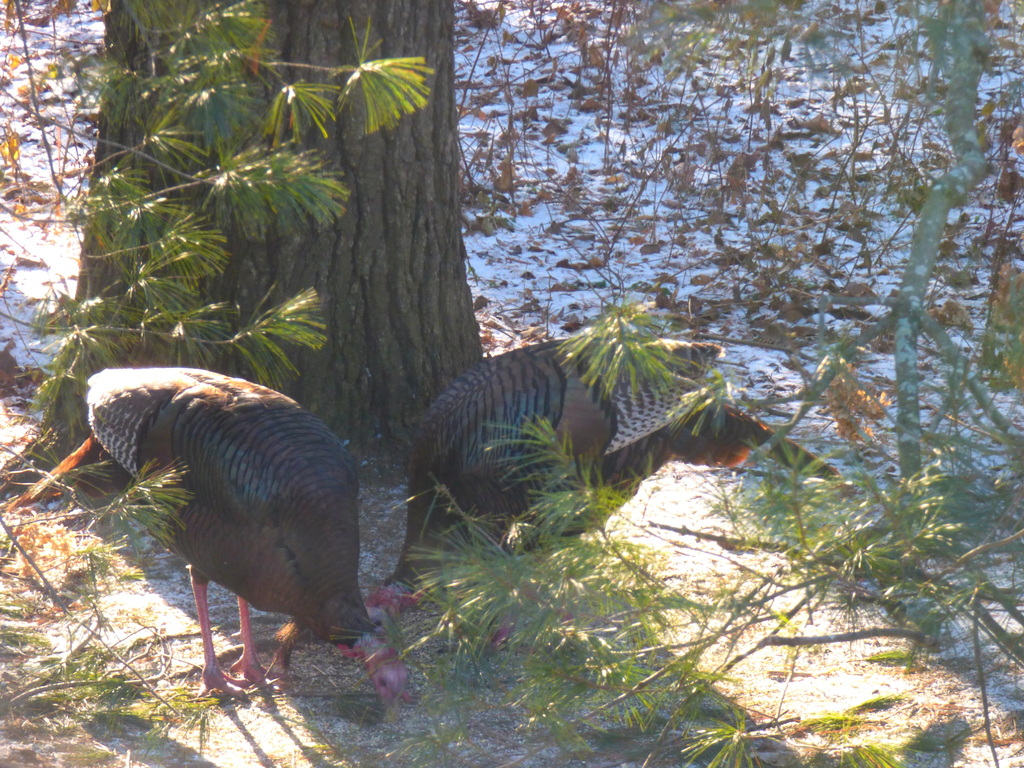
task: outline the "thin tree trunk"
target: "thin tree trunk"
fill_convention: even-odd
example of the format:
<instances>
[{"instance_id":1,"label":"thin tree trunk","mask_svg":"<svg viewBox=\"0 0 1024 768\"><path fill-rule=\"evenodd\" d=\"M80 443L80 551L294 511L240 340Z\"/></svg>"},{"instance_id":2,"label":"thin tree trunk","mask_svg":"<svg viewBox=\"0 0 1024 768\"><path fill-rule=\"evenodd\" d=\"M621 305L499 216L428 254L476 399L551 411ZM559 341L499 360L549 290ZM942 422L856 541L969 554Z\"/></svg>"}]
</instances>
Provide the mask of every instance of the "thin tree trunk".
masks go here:
<instances>
[{"instance_id":1,"label":"thin tree trunk","mask_svg":"<svg viewBox=\"0 0 1024 768\"><path fill-rule=\"evenodd\" d=\"M897 440L901 475L906 478L916 474L922 468L918 356L918 343L927 288L930 282L941 240L945 236L948 214L987 173L987 164L979 142L975 119L978 86L987 56L989 44L985 32L984 10L980 0L954 0L945 7L942 21L947 25L944 34L934 34L934 40L945 41L944 49L935 52L935 59L945 61L948 84L946 103L946 131L958 162L932 185L921 211L895 309L895 366L897 378Z\"/></svg>"}]
</instances>

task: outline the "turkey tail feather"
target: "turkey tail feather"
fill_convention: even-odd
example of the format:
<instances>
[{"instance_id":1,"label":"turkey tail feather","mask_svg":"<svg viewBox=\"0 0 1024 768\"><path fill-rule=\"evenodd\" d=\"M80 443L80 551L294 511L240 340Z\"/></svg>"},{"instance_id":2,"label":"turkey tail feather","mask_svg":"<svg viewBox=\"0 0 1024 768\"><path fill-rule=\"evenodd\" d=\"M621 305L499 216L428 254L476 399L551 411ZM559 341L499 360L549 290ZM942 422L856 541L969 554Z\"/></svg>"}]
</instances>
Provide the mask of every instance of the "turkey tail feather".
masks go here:
<instances>
[{"instance_id":1,"label":"turkey tail feather","mask_svg":"<svg viewBox=\"0 0 1024 768\"><path fill-rule=\"evenodd\" d=\"M60 495L60 491L53 481L70 472L104 462L108 464L109 472L91 471L87 477L79 477L76 481L76 485L89 496L101 496L121 490L128 485L129 476L111 457L94 435L90 434L80 446L50 471L48 476L44 478L25 491L12 502L11 509L17 509L27 505L54 498Z\"/></svg>"}]
</instances>

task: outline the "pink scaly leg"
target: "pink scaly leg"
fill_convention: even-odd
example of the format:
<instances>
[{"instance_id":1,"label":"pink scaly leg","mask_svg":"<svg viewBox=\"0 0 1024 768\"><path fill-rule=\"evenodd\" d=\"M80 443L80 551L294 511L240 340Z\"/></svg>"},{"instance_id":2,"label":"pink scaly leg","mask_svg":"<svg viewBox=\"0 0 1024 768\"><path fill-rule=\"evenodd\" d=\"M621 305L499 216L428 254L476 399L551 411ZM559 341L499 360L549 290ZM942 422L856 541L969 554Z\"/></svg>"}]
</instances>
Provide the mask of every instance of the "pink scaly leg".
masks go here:
<instances>
[{"instance_id":1,"label":"pink scaly leg","mask_svg":"<svg viewBox=\"0 0 1024 768\"><path fill-rule=\"evenodd\" d=\"M200 697L211 695L224 695L245 697L243 681L230 678L224 675L219 666L214 647L208 611L208 602L207 598L208 582L197 577L193 568L189 566L193 594L196 605L204 652L204 661L201 684L198 695Z\"/></svg>"},{"instance_id":2,"label":"pink scaly leg","mask_svg":"<svg viewBox=\"0 0 1024 768\"><path fill-rule=\"evenodd\" d=\"M267 679L266 672L259 662L251 629L249 604L242 598L238 596L238 603L240 622L240 634L243 646L243 652L241 656L232 666L230 670L233 674L240 675L246 682L259 687L270 687L274 684Z\"/></svg>"}]
</instances>

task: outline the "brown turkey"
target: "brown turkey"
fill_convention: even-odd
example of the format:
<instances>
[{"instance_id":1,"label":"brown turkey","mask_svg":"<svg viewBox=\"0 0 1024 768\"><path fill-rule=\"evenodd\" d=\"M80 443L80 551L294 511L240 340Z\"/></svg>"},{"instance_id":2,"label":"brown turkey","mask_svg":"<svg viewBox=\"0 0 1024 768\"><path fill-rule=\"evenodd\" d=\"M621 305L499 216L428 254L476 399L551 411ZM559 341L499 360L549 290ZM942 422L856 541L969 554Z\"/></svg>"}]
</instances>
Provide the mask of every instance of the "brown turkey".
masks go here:
<instances>
[{"instance_id":1,"label":"brown turkey","mask_svg":"<svg viewBox=\"0 0 1024 768\"><path fill-rule=\"evenodd\" d=\"M285 661L301 626L339 647L346 656L362 660L381 698L390 706L404 693L407 673L395 650L381 642L367 613L359 587L358 483L355 465L341 440L319 419L286 396L250 382L202 370L183 368L108 369L90 377L87 398L91 434L80 449L56 469L55 474L101 457L104 449L127 473L136 474L146 467L181 467L189 500L169 527L166 543L188 563L204 649L201 693L241 695L246 685L267 686L267 674L258 661L249 621L249 605L293 617L279 635L284 645L278 656ZM213 647L206 591L211 580L237 594L243 652L229 677L220 670Z\"/></svg>"},{"instance_id":2,"label":"brown turkey","mask_svg":"<svg viewBox=\"0 0 1024 768\"><path fill-rule=\"evenodd\" d=\"M743 462L753 448L769 442L775 433L759 420L729 404L710 404L697 409L680 408L686 395L700 387L695 382L723 352L719 345L654 339L671 366L670 384L659 388L625 374L609 386L584 383L587 360L568 355L561 341L545 342L486 359L455 380L427 411L415 439L410 462L407 534L397 567L388 582L396 588L383 587L368 600L373 606L396 610L408 601L399 585L413 584L428 552L443 547L447 532L461 520L460 511L474 513L499 536L526 513L545 484L544 469L531 456L530 424L546 420L557 439L570 447L579 467L590 466L602 481L632 494L644 478L671 460L711 466L735 466ZM789 439L777 439L769 445L768 453L786 466L834 477L835 470Z\"/></svg>"}]
</instances>

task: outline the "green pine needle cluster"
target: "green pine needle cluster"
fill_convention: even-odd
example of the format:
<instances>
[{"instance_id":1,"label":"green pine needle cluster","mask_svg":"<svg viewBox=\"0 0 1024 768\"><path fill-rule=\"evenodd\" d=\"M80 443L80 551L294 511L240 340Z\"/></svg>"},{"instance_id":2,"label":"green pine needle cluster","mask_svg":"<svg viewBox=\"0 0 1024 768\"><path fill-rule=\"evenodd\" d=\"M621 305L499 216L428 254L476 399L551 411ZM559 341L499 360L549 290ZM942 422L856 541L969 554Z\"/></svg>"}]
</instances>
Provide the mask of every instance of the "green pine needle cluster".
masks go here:
<instances>
[{"instance_id":1,"label":"green pine needle cluster","mask_svg":"<svg viewBox=\"0 0 1024 768\"><path fill-rule=\"evenodd\" d=\"M595 730L625 726L646 734L649 750L673 749L661 742L679 729L689 731L724 712L737 717L742 711L714 692L725 671L712 669L701 658L750 623L752 605L767 619L764 583L744 584L703 595L681 593L670 581L665 558L654 550L618 535L615 516L636 489L603 485L595 466L577 459L548 423L529 424L509 473L537 488L531 509L500 537L490 520L462 510L463 525L448 534L449 551L435 556L435 569L419 584L437 609L437 620L415 645L425 648L440 644L448 650L438 663L423 668L434 690L450 702L448 727L483 707L506 706L524 709L531 735L566 750L584 749ZM597 380L599 371L613 370L627 379L676 375L655 340L667 333L631 307L612 313L562 346ZM694 402L714 401L715 392L698 387ZM470 726L454 728L456 740Z\"/></svg>"},{"instance_id":2,"label":"green pine needle cluster","mask_svg":"<svg viewBox=\"0 0 1024 768\"><path fill-rule=\"evenodd\" d=\"M240 367L246 375L274 387L295 373L289 350L295 347L317 348L324 342L316 295L311 287L277 306L264 306L252 317L240 317L235 307L209 300L211 284L234 256L227 251L225 231L242 231L257 237L329 225L343 213L348 191L336 175L324 170L317 154L301 146L310 129L327 136L348 91L361 81L373 129L388 125L426 104L428 69L417 59L362 61L356 66L310 71L316 82L293 81L268 44L269 20L260 2L245 1L227 5L197 3L149 3L136 0L124 17L135 27L108 31L138 45L140 59L102 62L87 80L106 122L137 138L136 145L117 147L102 144L97 168L86 195L69 206L82 230L89 273L102 276L83 283L77 297L62 296L38 318L38 331L52 339L52 375L41 387L38 402L49 426L71 434L83 428L80 399L86 377L103 368L118 365L189 365L199 367Z\"/></svg>"},{"instance_id":3,"label":"green pine needle cluster","mask_svg":"<svg viewBox=\"0 0 1024 768\"><path fill-rule=\"evenodd\" d=\"M396 127L401 117L426 106L429 89L425 79L432 71L419 56L386 60L366 61L353 71L342 93L342 100L353 99L358 87L365 110L365 130L369 132Z\"/></svg>"},{"instance_id":4,"label":"green pine needle cluster","mask_svg":"<svg viewBox=\"0 0 1024 768\"><path fill-rule=\"evenodd\" d=\"M603 387L602 395L608 397L617 381L627 381L634 390L640 381L656 390L663 388L676 388L675 379L680 373L679 360L659 342L662 336L658 320L637 303L611 307L592 324L562 342L562 350L568 360L577 360L583 365L582 380L589 386Z\"/></svg>"},{"instance_id":5,"label":"green pine needle cluster","mask_svg":"<svg viewBox=\"0 0 1024 768\"><path fill-rule=\"evenodd\" d=\"M371 133L383 129L394 128L402 117L426 106L429 90L426 80L433 70L426 65L422 57L409 57L386 59L372 59L371 35L368 25L360 41L353 25L353 30L359 49L359 63L357 67L342 68L339 72L348 77L341 93L341 103L351 102L359 93L365 112L365 131Z\"/></svg>"},{"instance_id":6,"label":"green pine needle cluster","mask_svg":"<svg viewBox=\"0 0 1024 768\"><path fill-rule=\"evenodd\" d=\"M432 739L433 753L471 748L473 715L483 708L517 708L525 717L524 734L569 752L587 752L608 729L628 728L645 755L674 755L703 765L756 766L765 740L784 742L811 732L817 739L812 765L904 766L909 752L924 750L909 732L878 734L882 712L901 703L899 697L878 697L836 714L824 714L787 726L758 722L745 707L723 695L733 674L749 675L748 659L772 645L791 646L791 659L829 643L849 643L868 635L907 643L900 662L926 660L935 643L970 619L976 632L1012 658L1022 660L1024 622L1011 591L998 579L982 551L1013 549L1015 541L993 542L993 532L1018 498L1010 488L977 471L977 458L955 434L935 436L933 461L920 475L885 486L872 472L847 469L843 480L824 480L760 461L721 502L721 512L733 522L740 536L708 536L707 549L724 558L759 551L773 554L770 568L753 563L698 594L672 580L668 556L619 537L617 514L633 489L607 488L544 423L533 425L522 440L527 454L507 469L513 478L528 477L536 492L531 509L501 538L487 517L464 513L465 524L451 539L452 551L438 558L424 590L438 616L416 645L426 650L437 644L447 651L422 670L449 708ZM562 347L568 355L625 378L665 375L652 340L665 334L648 318L629 308L616 310ZM694 408L715 402L730 388L724 377L697 391ZM821 612L831 617L833 634L821 635L807 629ZM846 348L825 359L818 375L825 376L832 360L852 354ZM679 528L696 542L685 549L702 549L701 533Z\"/></svg>"}]
</instances>

